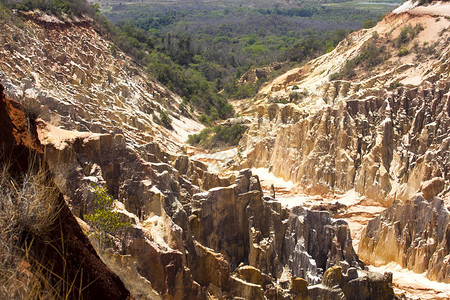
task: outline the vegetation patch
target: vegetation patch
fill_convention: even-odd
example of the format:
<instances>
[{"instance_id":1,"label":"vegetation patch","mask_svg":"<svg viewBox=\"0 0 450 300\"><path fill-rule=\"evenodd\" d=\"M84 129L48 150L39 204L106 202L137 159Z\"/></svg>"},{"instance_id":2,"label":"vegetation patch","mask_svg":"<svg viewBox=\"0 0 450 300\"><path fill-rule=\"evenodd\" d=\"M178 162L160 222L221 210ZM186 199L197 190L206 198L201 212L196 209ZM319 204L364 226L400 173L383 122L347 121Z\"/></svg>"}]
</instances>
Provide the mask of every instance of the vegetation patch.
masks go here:
<instances>
[{"instance_id":1,"label":"vegetation patch","mask_svg":"<svg viewBox=\"0 0 450 300\"><path fill-rule=\"evenodd\" d=\"M113 245L114 240L114 236L119 230L131 225L132 224L126 223L121 221L120 214L116 211L113 210L114 200L105 187L100 185L92 185L91 190L94 194L94 203L95 207L93 213L85 215L84 218L91 226L93 230L92 234L99 244L100 249L103 249L107 246Z\"/></svg>"},{"instance_id":2,"label":"vegetation patch","mask_svg":"<svg viewBox=\"0 0 450 300\"><path fill-rule=\"evenodd\" d=\"M136 3L125 5L114 2L109 3L101 2L103 7L112 7L104 12L118 26L113 37L117 46L146 65L148 73L185 99L184 111L203 111L200 120L206 125L218 119L226 119L234 115L232 106L228 104L227 99L240 99L254 96L262 84L273 77L264 78L256 82L239 85L238 80L248 70L269 65L274 62L290 62L291 66L330 51L349 33L349 29L359 29L367 19L374 20L378 18L378 14L351 8L332 8L310 3L297 7L282 7L275 5L269 8L239 6L224 8L220 5L199 3L180 6L165 4L159 6L143 5Z\"/></svg>"},{"instance_id":3,"label":"vegetation patch","mask_svg":"<svg viewBox=\"0 0 450 300\"><path fill-rule=\"evenodd\" d=\"M370 70L371 69L389 59L389 54L385 50L385 46L378 47L374 41L369 41L364 47L361 53L356 57L350 60L348 60L341 71L330 75L330 80L334 80L347 79L354 77L356 74L355 69L359 66Z\"/></svg>"},{"instance_id":4,"label":"vegetation patch","mask_svg":"<svg viewBox=\"0 0 450 300\"><path fill-rule=\"evenodd\" d=\"M231 146L237 146L244 133L247 129L247 127L240 124L234 124L232 125L218 125L213 128L209 127L204 129L198 134L189 135L188 142L189 144L199 146L210 149L215 148L219 148Z\"/></svg>"},{"instance_id":5,"label":"vegetation patch","mask_svg":"<svg viewBox=\"0 0 450 300\"><path fill-rule=\"evenodd\" d=\"M172 125L172 121L171 119L164 110L161 110L160 113L160 120L163 126L169 129L173 129Z\"/></svg>"},{"instance_id":6,"label":"vegetation patch","mask_svg":"<svg viewBox=\"0 0 450 300\"><path fill-rule=\"evenodd\" d=\"M409 25L403 28L402 29L398 37L395 39L394 44L397 48L401 48L401 47L406 45L418 35L424 28L422 24L416 24L416 26L412 27L413 26Z\"/></svg>"},{"instance_id":7,"label":"vegetation patch","mask_svg":"<svg viewBox=\"0 0 450 300\"><path fill-rule=\"evenodd\" d=\"M98 5L91 5L88 1L84 0L44 0L46 1L38 0L11 1L6 0L6 4L12 8L17 9L21 11L29 11L37 9L47 13L54 14L59 16L63 14L70 16L74 15L79 16L83 14L94 15L98 13Z\"/></svg>"},{"instance_id":8,"label":"vegetation patch","mask_svg":"<svg viewBox=\"0 0 450 300\"><path fill-rule=\"evenodd\" d=\"M399 57L407 55L409 52L407 48L403 46L403 47L400 48L398 52L398 56L401 56Z\"/></svg>"}]
</instances>

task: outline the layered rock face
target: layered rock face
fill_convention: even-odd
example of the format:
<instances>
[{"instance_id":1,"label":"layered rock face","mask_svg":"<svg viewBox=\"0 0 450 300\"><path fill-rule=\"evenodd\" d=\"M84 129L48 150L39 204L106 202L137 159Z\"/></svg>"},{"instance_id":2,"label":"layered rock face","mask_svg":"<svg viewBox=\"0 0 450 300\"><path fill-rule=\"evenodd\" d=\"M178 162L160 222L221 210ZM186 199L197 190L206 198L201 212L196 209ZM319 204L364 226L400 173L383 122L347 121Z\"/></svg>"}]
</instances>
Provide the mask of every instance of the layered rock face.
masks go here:
<instances>
[{"instance_id":1,"label":"layered rock face","mask_svg":"<svg viewBox=\"0 0 450 300\"><path fill-rule=\"evenodd\" d=\"M408 199L419 189L422 182L435 177L443 178L446 187L444 194L449 194L448 186L450 165L449 156L450 97L448 80L444 79L434 84L429 88L400 88L395 91L379 97L371 97L343 102L335 107L325 107L313 114L303 114L291 105L273 104L266 108L261 107L261 127L268 122L279 124L276 136L269 136L257 143L247 156L248 164L252 166L271 168L274 173L287 179L300 183L313 192L323 192L329 190L344 192L353 188L360 193L387 205L391 204L395 198Z\"/></svg>"},{"instance_id":2,"label":"layered rock face","mask_svg":"<svg viewBox=\"0 0 450 300\"><path fill-rule=\"evenodd\" d=\"M53 191L55 199L54 208L48 228L42 228L39 234L28 232L26 226L16 246L23 248L27 259L33 267L28 270L30 278L42 276L47 273L46 277L36 279L36 284L45 285L44 280L48 280L54 287L55 294L59 292L59 285L63 284L72 285L71 289L61 290L67 299L91 298L130 299L130 294L117 275L112 272L101 260L80 227L64 200L63 195L56 186L52 178L49 174L48 167L43 157L43 149L37 137L35 124L27 118L23 108L19 103L5 97L3 93L3 87L0 83L0 165L2 169L2 181L6 180L21 182L27 176L31 176L34 169L47 174L42 182L47 190ZM8 199L1 199L2 210L6 208ZM40 293L31 291L29 295L36 297ZM4 295L5 291L1 291L3 295L9 297L17 297L14 295ZM38 199L42 202L51 201L48 199ZM12 178L4 177L7 172ZM52 197L51 193L47 193L48 198ZM11 221L15 218L10 215ZM11 245L2 245L3 248ZM25 212L23 218L27 218ZM10 250L10 256L14 250Z\"/></svg>"},{"instance_id":3,"label":"layered rock face","mask_svg":"<svg viewBox=\"0 0 450 300\"><path fill-rule=\"evenodd\" d=\"M222 297L240 296L249 299L275 299L301 293L308 295L308 288L320 282L324 271L331 266L340 266L344 273L356 268L362 272L363 266L353 250L348 226L344 220L333 220L327 212L313 212L299 207L289 211L271 198L264 199L258 179L248 170L242 170L235 178L221 179L207 172L204 165L185 156L171 157L155 144L148 144L146 154L153 162L146 161L136 152L108 135L64 131L38 120L38 134L46 149L46 156L55 175L67 196L73 212L81 217L92 210L92 197L88 187L90 183L105 184L120 202L115 205L124 218L134 224L118 237L114 250L117 254L107 256L112 268L116 270L127 268L134 271L129 275L119 272L130 289L136 286L136 280L148 289L147 296L179 299L204 298L214 295ZM291 290L290 279L305 278L306 285L302 291ZM383 282L389 287L391 282L387 279ZM362 273L357 278L366 278Z\"/></svg>"},{"instance_id":4,"label":"layered rock face","mask_svg":"<svg viewBox=\"0 0 450 300\"><path fill-rule=\"evenodd\" d=\"M359 246L359 254L365 261L375 265L385 264L392 261L404 267L419 273L425 272L429 279L450 283L450 213L443 200L435 197L428 200L419 195L403 202L398 201L375 218L369 222L368 226L364 229Z\"/></svg>"},{"instance_id":5,"label":"layered rock face","mask_svg":"<svg viewBox=\"0 0 450 300\"><path fill-rule=\"evenodd\" d=\"M11 24L3 24L1 36L5 45L0 52L0 80L5 83L8 93L25 103L35 102L49 112L36 122L39 139L45 147L45 158L73 214L81 219L93 210L93 195L89 188L91 183L105 185L117 201L115 207L122 219L132 224L114 237L115 244L103 254L104 261L117 273L136 298L196 299L241 297L247 299L329 298L338 299L393 299L392 276L368 273L353 249L348 224L343 220L332 219L328 212L312 211L299 207L289 210L270 197L264 198L258 179L244 166L267 166L276 174L301 183L313 191L356 189L386 204L394 198L406 198L420 186L423 180L438 176L437 182L423 187L424 193L435 194L442 182L444 193L448 193L448 116L450 112L448 76L429 76L429 83L417 88L405 87L391 92L377 91L378 81L374 80L351 87L362 92L342 102L350 93L350 82L326 83L326 105L319 109L309 105L318 99L315 93L309 95L301 85L302 95L293 98L309 97L301 105L270 103L285 96L284 88L302 76L288 76L284 87L272 85L277 94L263 96L261 105L257 107L255 121L240 147L247 149L246 160L238 173L226 179L210 173L206 165L182 155L177 142L185 140L187 123L201 129L198 124L178 115L179 98L157 83L149 81L141 70L120 52L113 55L110 42L95 31L88 20L60 21L29 15L23 29ZM170 132L156 124L152 114L164 108L173 114L175 131ZM362 47L371 37L368 32L353 34L339 49ZM44 120L71 130L58 129ZM379 80L385 85L389 80L387 75ZM446 74L447 63L439 74ZM339 57L337 50L331 56Z\"/></svg>"},{"instance_id":6,"label":"layered rock face","mask_svg":"<svg viewBox=\"0 0 450 300\"><path fill-rule=\"evenodd\" d=\"M178 107L182 99L158 83L149 79L145 71L130 58L115 48L112 42L95 30L95 23L88 19L72 19L62 20L37 12L24 15L25 20L21 26L10 23L1 23L0 44L0 82L5 86L5 93L14 99L29 105L40 107L42 118L47 122L72 130L89 131L99 133L111 133L123 135L130 147L135 147L154 141L161 141L164 148L173 151L180 151L179 143L185 141L189 132L201 130L203 126L181 115ZM175 130L168 130L157 123L160 110L166 111L173 119L172 125Z\"/></svg>"},{"instance_id":7,"label":"layered rock face","mask_svg":"<svg viewBox=\"0 0 450 300\"><path fill-rule=\"evenodd\" d=\"M401 13L389 15L373 29L365 30L352 34L330 53L310 62L302 68L291 71L277 79L267 87L263 88L255 101L257 108L242 112L253 118L253 123L239 147L247 158L243 162L244 166L269 168L276 175L301 184L308 191L314 193L335 192L342 193L354 188L358 192L387 206L397 199L407 200L419 189L422 182L435 177L443 178L445 187L442 196L450 193L449 129L450 125L449 44L441 41L438 36L442 33L447 38L446 26L448 22L440 23L439 18L424 14ZM393 57L383 64L370 71L356 69L356 77L351 80L329 80L330 73L340 68L349 60L357 56L369 42L388 46L393 42L380 36L389 28L398 28L390 33L393 40L400 29L421 24L425 29L418 34L416 41L425 42L435 35L437 42L433 57L422 60L400 57ZM405 86L395 88L392 83ZM285 105L279 102L292 102Z\"/></svg>"}]
</instances>

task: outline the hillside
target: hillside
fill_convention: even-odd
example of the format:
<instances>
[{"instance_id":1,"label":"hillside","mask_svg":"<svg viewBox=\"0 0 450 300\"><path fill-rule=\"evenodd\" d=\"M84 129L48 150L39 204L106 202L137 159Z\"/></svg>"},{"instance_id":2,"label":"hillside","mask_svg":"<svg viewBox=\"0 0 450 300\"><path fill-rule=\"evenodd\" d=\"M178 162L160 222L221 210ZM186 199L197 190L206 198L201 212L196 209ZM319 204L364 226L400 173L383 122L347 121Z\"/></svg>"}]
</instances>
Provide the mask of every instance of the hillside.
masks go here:
<instances>
[{"instance_id":1,"label":"hillside","mask_svg":"<svg viewBox=\"0 0 450 300\"><path fill-rule=\"evenodd\" d=\"M201 112L194 109L186 113L182 98L152 77L147 64L122 52L111 36L100 30L97 21L85 15L10 11L12 18L0 21L0 136L1 196L15 189L17 196L28 186L10 183L10 176L23 183L36 170L45 173L44 190L57 191L56 219L42 213L18 220L48 219L51 225L47 235L28 235L27 227L19 232L26 237L14 245L18 255L7 266L14 279L13 291L34 298L27 289L33 283L45 294L47 288L58 285L59 273L41 277L40 261L25 255L28 248L38 255L41 243L49 246L41 259L46 263L64 250L78 247L88 259L73 255L57 264L78 287L66 289L66 280L56 298L86 298L113 283L118 293L108 295L109 299L238 299L445 299L450 295L450 130L450 3L438 2L423 6L407 2L372 27L351 33L331 51L281 75L261 87L255 97L233 101L236 116L222 122L223 126L243 125L247 129L238 145L213 153L185 144L188 136L205 128L197 119ZM52 207L52 198L35 192L35 203ZM9 231L0 232L0 242L16 242ZM97 271L103 274L100 281L88 282ZM0 198L0 207L11 207L5 196ZM8 224L10 215L0 215L0 224ZM91 271L79 273L79 265Z\"/></svg>"},{"instance_id":2,"label":"hillside","mask_svg":"<svg viewBox=\"0 0 450 300\"><path fill-rule=\"evenodd\" d=\"M281 202L291 206L297 202L314 209L328 210L336 217L347 218L358 253L365 262L381 267L376 269L394 271L394 285L409 297L418 297L432 299L449 297L449 286L434 284L426 279L448 282L448 228L450 184L449 137L450 98L449 73L450 5L444 1L422 6L408 2L389 14L373 28L352 33L331 52L309 62L303 66L289 71L262 87L255 98L234 102L236 111L241 114L250 127L239 144L238 168L246 167L269 171L279 178L275 182L275 189ZM403 267L422 274L416 279L414 274L405 275ZM271 180L263 183L269 191Z\"/></svg>"},{"instance_id":3,"label":"hillside","mask_svg":"<svg viewBox=\"0 0 450 300\"><path fill-rule=\"evenodd\" d=\"M152 141L158 141L168 150L175 152L180 151L179 144L185 141L190 133L202 129L203 125L182 115L179 108L182 99L159 83L150 79L142 67L122 52L115 49L111 41L97 32L92 23L93 19L76 17L62 20L43 13L30 13L25 14L24 21L17 24L11 22L1 24L0 38L2 45L0 52L0 79L5 87L7 95L41 111L40 117L56 126L62 126L67 129L103 133L113 133L119 139L126 139L130 146L136 148ZM161 121L161 110L171 118L173 129L165 128Z\"/></svg>"},{"instance_id":4,"label":"hillside","mask_svg":"<svg viewBox=\"0 0 450 300\"><path fill-rule=\"evenodd\" d=\"M345 193L353 188L360 193L389 206L396 199L408 199L419 189L422 182L437 176L446 178L447 182L444 195L449 194L448 185L448 112L449 36L448 4L437 4L424 8L416 8L403 12L399 9L388 15L373 28L352 33L331 52L279 77L261 89L257 97L237 110L252 119L252 125L245 140L241 142L241 149L247 159L243 163L252 167L270 167L275 175L300 183L309 190L320 193L329 190ZM439 6L439 15L433 14Z\"/></svg>"}]
</instances>

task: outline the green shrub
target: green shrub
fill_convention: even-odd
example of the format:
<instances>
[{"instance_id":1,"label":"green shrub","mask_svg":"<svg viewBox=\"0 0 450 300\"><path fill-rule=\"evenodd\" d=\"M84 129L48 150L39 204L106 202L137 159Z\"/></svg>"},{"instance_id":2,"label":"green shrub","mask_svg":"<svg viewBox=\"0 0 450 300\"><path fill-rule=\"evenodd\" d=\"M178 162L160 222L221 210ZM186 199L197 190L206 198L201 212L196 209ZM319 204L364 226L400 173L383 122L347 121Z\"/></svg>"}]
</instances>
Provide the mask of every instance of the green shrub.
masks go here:
<instances>
[{"instance_id":1,"label":"green shrub","mask_svg":"<svg viewBox=\"0 0 450 300\"><path fill-rule=\"evenodd\" d=\"M238 124L231 125L218 125L213 128L209 127L202 130L199 134L189 135L187 142L192 145L199 145L205 148L214 148L232 146L236 146L239 142L247 128L245 126Z\"/></svg>"},{"instance_id":2,"label":"green shrub","mask_svg":"<svg viewBox=\"0 0 450 300\"><path fill-rule=\"evenodd\" d=\"M171 119L164 110L161 110L160 113L160 120L163 126L169 129L173 129L172 124L171 126L172 121Z\"/></svg>"},{"instance_id":3,"label":"green shrub","mask_svg":"<svg viewBox=\"0 0 450 300\"><path fill-rule=\"evenodd\" d=\"M376 21L372 20L368 20L364 22L363 27L363 28L368 29L374 27L377 23Z\"/></svg>"},{"instance_id":4,"label":"green shrub","mask_svg":"<svg viewBox=\"0 0 450 300\"><path fill-rule=\"evenodd\" d=\"M210 125L211 123L211 118L207 115L204 113L202 113L199 118L199 121L204 124L206 125Z\"/></svg>"},{"instance_id":5,"label":"green shrub","mask_svg":"<svg viewBox=\"0 0 450 300\"><path fill-rule=\"evenodd\" d=\"M213 141L224 143L231 146L236 146L241 138L246 129L247 128L239 124L234 124L230 126L225 126L219 125L214 128L214 132L215 134L213 138Z\"/></svg>"},{"instance_id":6,"label":"green shrub","mask_svg":"<svg viewBox=\"0 0 450 300\"><path fill-rule=\"evenodd\" d=\"M95 208L93 213L85 215L84 219L90 224L94 231L92 234L97 240L101 249L103 249L107 246L112 245L113 241L112 237L121 229L131 225L121 221L119 213L113 210L113 206L114 200L105 187L100 185L91 185L91 190L94 194L94 204Z\"/></svg>"},{"instance_id":7,"label":"green shrub","mask_svg":"<svg viewBox=\"0 0 450 300\"><path fill-rule=\"evenodd\" d=\"M412 27L413 26L409 25L403 28L402 29L399 35L395 40L394 43L397 48L404 46L402 45L406 45L412 40L424 29L423 25L419 23L420 24L416 24L416 26Z\"/></svg>"},{"instance_id":8,"label":"green shrub","mask_svg":"<svg viewBox=\"0 0 450 300\"><path fill-rule=\"evenodd\" d=\"M212 131L212 128L208 127L204 129L198 134L189 135L188 138L187 142L192 145L197 145L201 143L206 143L209 136Z\"/></svg>"},{"instance_id":9,"label":"green shrub","mask_svg":"<svg viewBox=\"0 0 450 300\"><path fill-rule=\"evenodd\" d=\"M404 56L408 54L409 53L407 48L403 47L398 51L398 56Z\"/></svg>"}]
</instances>

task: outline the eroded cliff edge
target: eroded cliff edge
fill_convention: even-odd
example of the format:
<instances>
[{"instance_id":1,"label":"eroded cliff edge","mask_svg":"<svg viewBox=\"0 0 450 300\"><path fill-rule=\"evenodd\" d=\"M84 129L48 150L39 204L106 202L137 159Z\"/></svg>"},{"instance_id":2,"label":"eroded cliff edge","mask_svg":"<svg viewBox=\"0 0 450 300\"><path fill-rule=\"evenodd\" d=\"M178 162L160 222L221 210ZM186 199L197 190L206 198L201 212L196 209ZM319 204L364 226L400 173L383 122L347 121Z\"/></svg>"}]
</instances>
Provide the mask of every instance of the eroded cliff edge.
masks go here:
<instances>
[{"instance_id":1,"label":"eroded cliff edge","mask_svg":"<svg viewBox=\"0 0 450 300\"><path fill-rule=\"evenodd\" d=\"M107 297L113 299L131 299L130 294L118 276L111 271L101 260L72 214L48 170L48 166L43 155L43 148L38 139L35 123L27 118L27 114L19 103L6 97L3 93L4 88L0 83L0 165L2 172L0 176L2 192L1 208L2 238L2 272L1 281L3 286L0 295L5 298L48 297L63 297L67 299L94 298ZM29 199L16 200L11 193L7 193L6 185L17 189L34 183L26 182L35 176L42 176L36 180L42 186L36 187L31 196L21 189L22 197L45 195L32 205L45 208L47 201L52 207L51 212L39 211L34 213L48 217L46 228L38 226L38 218L32 213L33 207L25 204ZM20 217L4 213L17 211L21 213ZM23 208L8 208L9 203ZM42 195L38 188L46 190ZM30 291L23 293L21 289ZM7 272L13 270L12 275ZM16 242L5 242L11 240ZM38 285L37 289L33 284Z\"/></svg>"},{"instance_id":2,"label":"eroded cliff edge","mask_svg":"<svg viewBox=\"0 0 450 300\"><path fill-rule=\"evenodd\" d=\"M15 43L6 35L3 58L17 59L18 44L27 43L33 36L44 39L46 47L63 35L71 36L67 45L60 44L42 54L35 48L36 56L29 60L20 60L20 69L2 59L2 82L6 82L8 93L23 101L35 101L52 112L42 117L71 131L58 128L41 120L37 121L39 137L45 147L46 159L73 213L81 218L92 210L92 194L88 187L92 183L105 185L116 199L116 210L133 225L116 238L115 246L104 253L104 259L138 298L184 298L232 297L281 299L293 297L326 297L354 299L390 299L394 297L391 285L392 276L367 272L353 249L347 222L330 218L330 213L309 210L299 207L288 210L272 199L263 197L259 181L246 167L263 166L270 168L277 174L301 183L312 192L334 191L341 192L353 188L387 206L396 199L409 199L426 179L437 178L444 183L439 195L448 196L449 165L448 144L449 89L448 80L448 43L443 42L436 45L439 55L421 66L420 84L414 84L414 64L400 59L382 76L357 75L360 82L345 80L330 82L328 76L361 51L366 42L374 38L373 32L389 26L398 28L431 18L441 29L448 25L448 19L437 20L429 15L416 16L407 13L397 17L390 15L375 29L354 33L333 52L310 63L296 75L289 75L272 86L269 94L263 91L248 114L254 123L240 147L248 152L238 174L225 178L209 173L205 164L174 152L180 149L166 131L153 123L151 112L163 107L177 114L177 106L169 107L180 100L155 82L146 86L139 69L126 58L117 59L108 55L109 43L85 23L60 27L28 20L25 25L33 29L26 32L5 27L8 32L20 31ZM367 230L368 239L379 242L373 249L382 247L384 224L379 229ZM439 258L445 257L445 239L439 239L436 256L430 247L423 251ZM55 60L72 43L80 52ZM74 56L93 56L91 66L81 61L81 71ZM45 65L39 66L44 56L59 70L57 75ZM99 65L109 66L112 78L102 71ZM442 278L442 271L432 271L432 278ZM138 71L124 70L117 66L130 65ZM307 86L311 81L319 83L322 87ZM32 77L22 82L23 73ZM331 63L337 68L324 71ZM57 90L65 85L60 98ZM400 225L395 218L382 215ZM80 35L89 41L84 46ZM37 74L32 72L34 66L41 71ZM417 245L429 239L426 235ZM414 268L415 263L404 265ZM85 71L92 67L93 73ZM394 37L400 30L391 33Z\"/></svg>"},{"instance_id":3,"label":"eroded cliff edge","mask_svg":"<svg viewBox=\"0 0 450 300\"><path fill-rule=\"evenodd\" d=\"M239 147L243 154L242 164L248 167L267 167L276 175L300 184L310 193L324 193L328 191L342 193L352 189L387 206L393 203L394 199L408 200L419 189L422 182L438 176L446 181L442 196L447 198L450 191L449 130L449 31L450 22L444 17L448 12L448 4L442 4L442 16L426 13L426 7L419 13L412 9L389 14L374 28L352 33L331 52L281 76L265 87L260 92L241 112L251 125ZM345 71L350 61L364 61L369 46L384 49L384 61L373 67L365 67L363 62L353 67L353 73L339 80L332 79ZM399 55L397 46L399 37L406 28L417 28L417 32L404 47L408 50L407 55ZM431 54L421 53L425 49L416 45L427 45L432 43L433 47Z\"/></svg>"}]
</instances>

